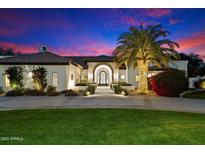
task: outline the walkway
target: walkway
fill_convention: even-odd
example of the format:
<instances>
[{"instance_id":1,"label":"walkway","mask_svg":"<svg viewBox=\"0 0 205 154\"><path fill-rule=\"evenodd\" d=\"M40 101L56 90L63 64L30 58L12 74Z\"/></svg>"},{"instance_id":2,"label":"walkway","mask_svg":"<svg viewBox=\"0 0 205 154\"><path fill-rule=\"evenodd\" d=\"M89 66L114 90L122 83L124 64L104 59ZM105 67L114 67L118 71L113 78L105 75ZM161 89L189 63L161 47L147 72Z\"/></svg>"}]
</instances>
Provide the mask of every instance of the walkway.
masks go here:
<instances>
[{"instance_id":1,"label":"walkway","mask_svg":"<svg viewBox=\"0 0 205 154\"><path fill-rule=\"evenodd\" d=\"M109 86L100 86L102 87L98 86L95 92L95 96L109 97L110 96L117 96L110 88Z\"/></svg>"},{"instance_id":2,"label":"walkway","mask_svg":"<svg viewBox=\"0 0 205 154\"><path fill-rule=\"evenodd\" d=\"M27 109L60 108L122 108L143 109L160 110L179 111L188 112L205 113L205 100L201 99L195 99L166 97L150 96L127 96L117 95L112 92L108 87L100 87L96 90L96 94L91 96L79 96L75 97L69 96L62 96L64 95L52 97L44 96L30 96L10 97L6 97L0 96L0 110L15 109Z\"/></svg>"}]
</instances>

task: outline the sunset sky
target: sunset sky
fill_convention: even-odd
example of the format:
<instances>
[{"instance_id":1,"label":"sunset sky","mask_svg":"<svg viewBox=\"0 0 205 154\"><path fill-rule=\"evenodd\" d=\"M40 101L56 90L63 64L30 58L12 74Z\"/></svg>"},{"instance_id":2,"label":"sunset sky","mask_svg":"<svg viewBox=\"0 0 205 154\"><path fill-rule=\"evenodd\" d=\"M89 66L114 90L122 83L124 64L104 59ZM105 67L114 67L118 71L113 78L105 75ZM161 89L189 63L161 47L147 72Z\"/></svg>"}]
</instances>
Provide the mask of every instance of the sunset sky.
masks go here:
<instances>
[{"instance_id":1,"label":"sunset sky","mask_svg":"<svg viewBox=\"0 0 205 154\"><path fill-rule=\"evenodd\" d=\"M0 9L0 47L9 47L14 48L16 52L26 53L37 52L39 45L46 45L50 51L63 55L111 55L112 51L116 47L117 39L121 33L126 32L130 26L139 26L140 22L145 25L161 23L172 34L168 37L180 44L179 52L192 53L198 54L205 60L205 9Z\"/></svg>"}]
</instances>

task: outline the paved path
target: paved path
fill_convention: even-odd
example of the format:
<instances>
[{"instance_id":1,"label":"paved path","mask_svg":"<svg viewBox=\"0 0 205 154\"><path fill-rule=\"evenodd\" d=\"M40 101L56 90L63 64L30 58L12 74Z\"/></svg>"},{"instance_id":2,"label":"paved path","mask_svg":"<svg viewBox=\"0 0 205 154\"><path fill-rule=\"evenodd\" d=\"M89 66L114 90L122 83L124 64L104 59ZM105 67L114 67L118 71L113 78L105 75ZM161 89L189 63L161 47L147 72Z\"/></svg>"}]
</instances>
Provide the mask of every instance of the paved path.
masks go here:
<instances>
[{"instance_id":1,"label":"paved path","mask_svg":"<svg viewBox=\"0 0 205 154\"><path fill-rule=\"evenodd\" d=\"M97 88L95 92L95 96L98 97L104 97L117 96L110 88L111 87L105 86L106 87L103 86L101 87L97 87Z\"/></svg>"},{"instance_id":2,"label":"paved path","mask_svg":"<svg viewBox=\"0 0 205 154\"><path fill-rule=\"evenodd\" d=\"M0 110L15 109L28 109L49 108L132 108L145 109L162 110L179 111L190 112L205 113L205 100L201 99L174 98L167 97L149 96L123 96L115 94L110 90L103 87L96 90L96 94L92 96L76 96L78 97L62 96L51 97L45 96L30 96L10 97L6 97L0 96Z\"/></svg>"}]
</instances>

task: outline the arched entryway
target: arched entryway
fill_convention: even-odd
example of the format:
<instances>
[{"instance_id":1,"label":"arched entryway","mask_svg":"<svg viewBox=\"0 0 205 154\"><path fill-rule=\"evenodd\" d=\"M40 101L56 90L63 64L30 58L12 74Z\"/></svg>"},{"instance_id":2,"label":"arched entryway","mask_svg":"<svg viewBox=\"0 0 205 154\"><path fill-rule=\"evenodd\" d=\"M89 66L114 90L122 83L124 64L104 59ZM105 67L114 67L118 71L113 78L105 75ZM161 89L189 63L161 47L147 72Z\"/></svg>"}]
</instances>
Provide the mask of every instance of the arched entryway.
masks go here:
<instances>
[{"instance_id":1,"label":"arched entryway","mask_svg":"<svg viewBox=\"0 0 205 154\"><path fill-rule=\"evenodd\" d=\"M107 86L111 84L113 80L113 71L111 67L107 65L103 64L102 65L98 65L94 70L94 82L97 83L98 86Z\"/></svg>"},{"instance_id":2,"label":"arched entryway","mask_svg":"<svg viewBox=\"0 0 205 154\"><path fill-rule=\"evenodd\" d=\"M109 74L106 70L102 69L103 70L99 70L98 74L97 72L98 76L98 85L103 85L101 86L105 85L103 86L108 86L109 80Z\"/></svg>"}]
</instances>

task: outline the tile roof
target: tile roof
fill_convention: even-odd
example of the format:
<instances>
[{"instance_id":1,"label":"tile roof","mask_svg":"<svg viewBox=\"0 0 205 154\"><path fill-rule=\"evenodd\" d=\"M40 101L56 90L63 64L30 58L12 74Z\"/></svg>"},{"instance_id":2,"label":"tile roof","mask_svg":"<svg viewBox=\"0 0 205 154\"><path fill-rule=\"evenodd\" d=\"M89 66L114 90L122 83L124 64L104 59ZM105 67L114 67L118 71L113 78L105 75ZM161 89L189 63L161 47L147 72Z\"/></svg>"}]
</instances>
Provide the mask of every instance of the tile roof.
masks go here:
<instances>
[{"instance_id":1,"label":"tile roof","mask_svg":"<svg viewBox=\"0 0 205 154\"><path fill-rule=\"evenodd\" d=\"M99 56L66 56L66 58L70 59L79 64L82 66L83 66L84 69L87 69L88 65L87 66L87 62L112 62L114 61L114 57L110 56L103 55Z\"/></svg>"},{"instance_id":2,"label":"tile roof","mask_svg":"<svg viewBox=\"0 0 205 154\"><path fill-rule=\"evenodd\" d=\"M59 65L64 65L70 63L68 62L72 62L75 65L79 64L80 65L85 69L89 68L88 67L87 62L113 62L115 57L111 56L102 55L100 56L62 56L58 55L51 52L45 51L47 52L39 52L35 53L18 55L12 56L10 57L0 58L0 64L5 64L3 65L10 64L40 64L44 65L48 64ZM125 69L125 65L119 68L121 69Z\"/></svg>"},{"instance_id":3,"label":"tile roof","mask_svg":"<svg viewBox=\"0 0 205 154\"><path fill-rule=\"evenodd\" d=\"M39 52L37 53L27 54L12 56L14 57L1 58L0 60L0 64L68 64L71 60L67 58L60 56L50 52Z\"/></svg>"}]
</instances>

